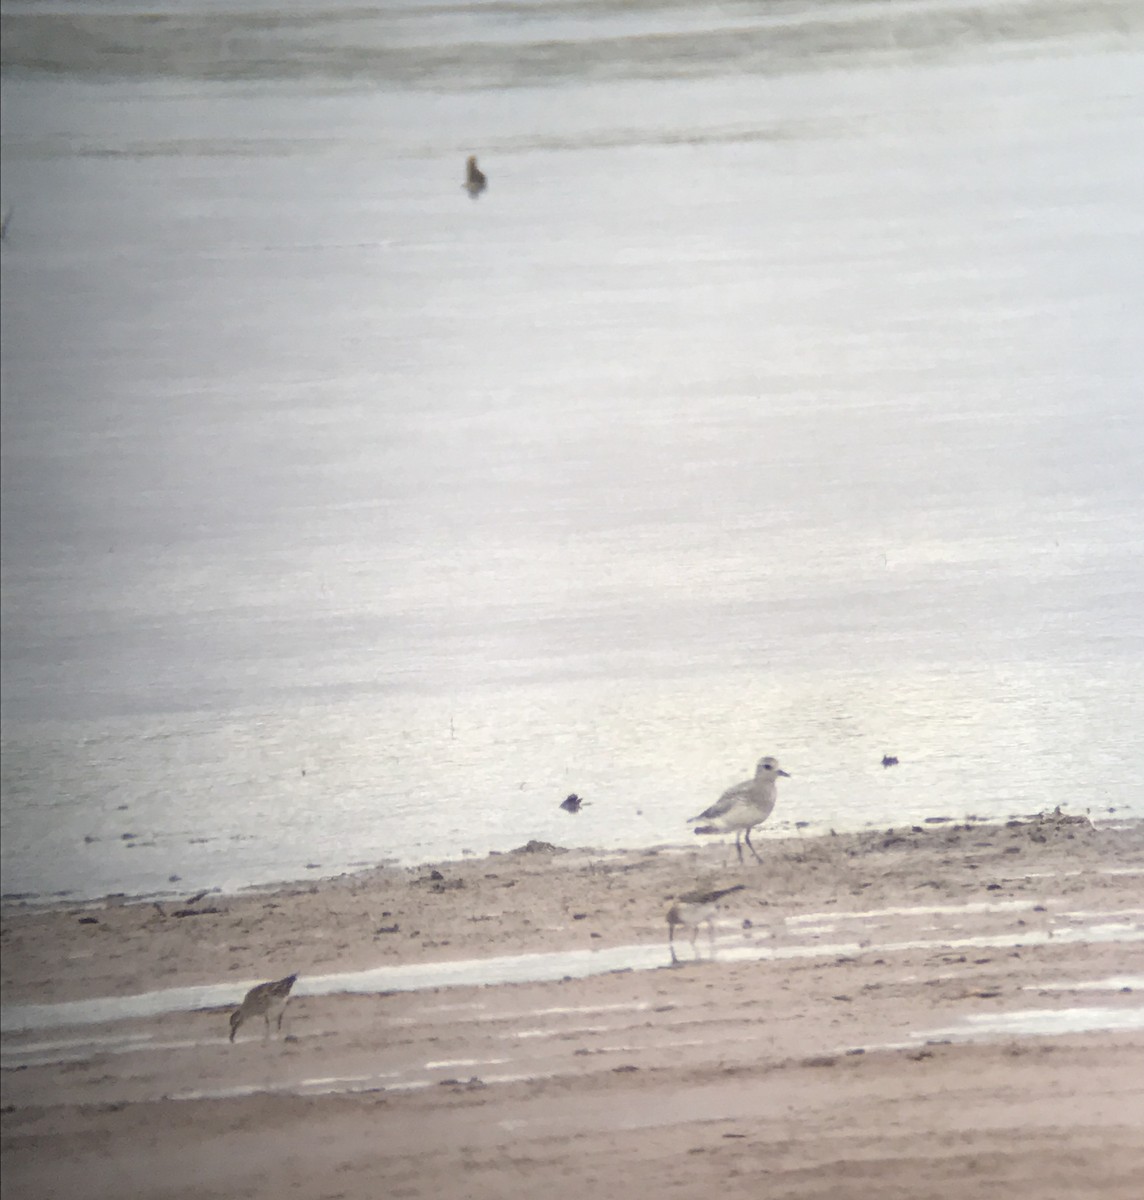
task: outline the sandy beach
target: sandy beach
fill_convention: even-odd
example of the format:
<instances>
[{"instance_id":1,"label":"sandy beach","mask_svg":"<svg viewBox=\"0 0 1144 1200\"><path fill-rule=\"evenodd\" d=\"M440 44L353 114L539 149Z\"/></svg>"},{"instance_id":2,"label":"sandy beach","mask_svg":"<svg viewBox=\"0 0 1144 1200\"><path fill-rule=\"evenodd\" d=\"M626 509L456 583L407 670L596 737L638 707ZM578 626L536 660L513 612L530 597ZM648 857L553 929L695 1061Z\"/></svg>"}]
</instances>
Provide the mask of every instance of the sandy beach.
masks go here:
<instances>
[{"instance_id":1,"label":"sandy beach","mask_svg":"<svg viewBox=\"0 0 1144 1200\"><path fill-rule=\"evenodd\" d=\"M465 1197L619 1195L695 1197L1136 1197L1144 1167L1144 826L1092 826L1085 818L1044 816L992 827L939 821L855 835L759 840L764 862L739 864L723 843L607 855L535 845L506 855L163 903L116 900L39 910L12 904L3 911L3 1168L13 1197ZM714 943L682 933L679 967L670 966L665 913L672 897L693 887L747 885L722 902ZM228 1014L252 982L300 972L280 1035L252 1020L228 1043ZM99 1022L65 1005L115 997L153 1011ZM178 999L196 987L215 1000L204 1008Z\"/></svg>"}]
</instances>

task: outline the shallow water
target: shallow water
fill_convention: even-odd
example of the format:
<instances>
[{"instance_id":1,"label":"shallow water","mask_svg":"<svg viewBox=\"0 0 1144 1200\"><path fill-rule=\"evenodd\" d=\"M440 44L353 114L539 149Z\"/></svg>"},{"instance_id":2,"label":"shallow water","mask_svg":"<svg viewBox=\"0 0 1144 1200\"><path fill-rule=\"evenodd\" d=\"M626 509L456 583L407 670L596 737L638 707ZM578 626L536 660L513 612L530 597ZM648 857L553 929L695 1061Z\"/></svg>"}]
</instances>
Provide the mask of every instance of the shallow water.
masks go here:
<instances>
[{"instance_id":1,"label":"shallow water","mask_svg":"<svg viewBox=\"0 0 1144 1200\"><path fill-rule=\"evenodd\" d=\"M1141 340L1144 183L1133 152L1144 111L1144 19L1137 5L1033 4L1012 11L961 3L734 6L392 6L376 16L297 3L230 12L220 5L4 5L3 200L15 210L3 253L3 889L10 893L141 893L299 878L386 859L416 862L543 841L607 847L684 840L686 820L770 751L789 769L773 827L852 828L945 815L1001 816L1053 807L1144 815L1137 743L1144 721ZM476 204L459 188L463 157L478 151L492 183ZM575 818L556 807L571 790L594 802ZM113 67L90 46L120 44Z\"/></svg>"},{"instance_id":2,"label":"shallow water","mask_svg":"<svg viewBox=\"0 0 1144 1200\"><path fill-rule=\"evenodd\" d=\"M925 1040L945 1039L954 1040L992 1040L1007 1036L1049 1036L1104 1031L1144 1031L1144 1007L1124 1008L1087 1006L1056 1010L1031 1009L1002 1013L964 1015L956 1025L914 1035Z\"/></svg>"}]
</instances>

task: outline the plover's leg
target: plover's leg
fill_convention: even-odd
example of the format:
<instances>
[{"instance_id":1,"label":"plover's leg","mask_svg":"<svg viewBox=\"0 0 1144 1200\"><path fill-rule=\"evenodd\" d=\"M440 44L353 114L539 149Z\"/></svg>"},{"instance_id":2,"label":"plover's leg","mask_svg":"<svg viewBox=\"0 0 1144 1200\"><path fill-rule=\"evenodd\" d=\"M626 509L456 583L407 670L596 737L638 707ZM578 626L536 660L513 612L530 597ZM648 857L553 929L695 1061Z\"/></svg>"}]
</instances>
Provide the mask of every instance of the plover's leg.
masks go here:
<instances>
[{"instance_id":1,"label":"plover's leg","mask_svg":"<svg viewBox=\"0 0 1144 1200\"><path fill-rule=\"evenodd\" d=\"M679 962L674 948L674 935L675 925L669 923L669 947L671 955L672 964L675 965Z\"/></svg>"},{"instance_id":2,"label":"plover's leg","mask_svg":"<svg viewBox=\"0 0 1144 1200\"><path fill-rule=\"evenodd\" d=\"M748 829L745 834L745 839L747 844L753 855L758 863L762 864L762 860L753 846L750 839L750 830ZM740 861L742 861L742 856L740 852Z\"/></svg>"},{"instance_id":3,"label":"plover's leg","mask_svg":"<svg viewBox=\"0 0 1144 1200\"><path fill-rule=\"evenodd\" d=\"M742 844L741 844L742 830L738 830L736 833L736 839L735 846L737 851L739 863L743 862ZM749 843L749 830L748 832L748 845Z\"/></svg>"}]
</instances>

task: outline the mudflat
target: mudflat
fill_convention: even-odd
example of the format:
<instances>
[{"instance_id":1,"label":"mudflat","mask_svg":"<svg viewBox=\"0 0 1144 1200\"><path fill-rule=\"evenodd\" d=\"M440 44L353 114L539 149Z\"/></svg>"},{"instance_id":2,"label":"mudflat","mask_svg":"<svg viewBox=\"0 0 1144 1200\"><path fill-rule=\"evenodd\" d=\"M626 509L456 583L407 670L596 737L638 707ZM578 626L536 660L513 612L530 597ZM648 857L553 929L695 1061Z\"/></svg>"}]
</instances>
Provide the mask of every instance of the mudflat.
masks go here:
<instances>
[{"instance_id":1,"label":"mudflat","mask_svg":"<svg viewBox=\"0 0 1144 1200\"><path fill-rule=\"evenodd\" d=\"M705 1197L1137 1198L1144 1173L1144 823L1101 824L1049 813L1001 825L936 821L855 835L756 839L764 861L740 863L724 843L615 854L534 845L509 854L163 903L110 898L95 904L3 908L3 1176L12 1197L272 1197L584 1197ZM670 964L665 911L682 891L745 884L722 901L714 936L677 932L680 966ZM280 1033L253 1019L230 1045L228 1015L252 984L299 972Z\"/></svg>"}]
</instances>

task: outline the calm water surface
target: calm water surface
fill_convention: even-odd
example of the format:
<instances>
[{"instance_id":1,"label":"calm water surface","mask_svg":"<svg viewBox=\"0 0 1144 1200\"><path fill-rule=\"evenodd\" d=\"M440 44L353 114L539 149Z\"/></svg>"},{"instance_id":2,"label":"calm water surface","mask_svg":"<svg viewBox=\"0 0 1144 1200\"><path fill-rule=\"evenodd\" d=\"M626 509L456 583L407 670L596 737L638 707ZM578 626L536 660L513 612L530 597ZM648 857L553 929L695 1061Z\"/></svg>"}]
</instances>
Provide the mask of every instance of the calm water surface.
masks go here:
<instances>
[{"instance_id":1,"label":"calm water surface","mask_svg":"<svg viewBox=\"0 0 1144 1200\"><path fill-rule=\"evenodd\" d=\"M773 827L844 828L1054 808L1144 816L1138 733L1144 726L1144 276L1144 15L1137 5L922 3L395 5L382 14L309 4L195 5L5 4L2 199L14 212L3 250L3 887L7 893L99 895L306 877L381 859L416 862L545 840L610 847L686 840L688 818L770 751L789 769ZM475 204L460 188L465 155L478 152L491 187ZM593 802L575 819L556 808L570 790Z\"/></svg>"}]
</instances>

